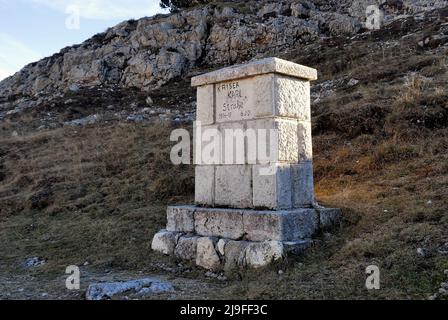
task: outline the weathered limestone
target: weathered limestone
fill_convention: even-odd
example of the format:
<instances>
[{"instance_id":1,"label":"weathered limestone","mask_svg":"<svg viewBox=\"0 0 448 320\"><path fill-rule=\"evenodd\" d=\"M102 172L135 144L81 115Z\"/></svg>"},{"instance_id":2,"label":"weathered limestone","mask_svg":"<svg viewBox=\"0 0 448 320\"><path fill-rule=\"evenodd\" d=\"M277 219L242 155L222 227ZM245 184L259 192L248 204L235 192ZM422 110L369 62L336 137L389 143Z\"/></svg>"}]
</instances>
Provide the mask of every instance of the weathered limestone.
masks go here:
<instances>
[{"instance_id":1,"label":"weathered limestone","mask_svg":"<svg viewBox=\"0 0 448 320\"><path fill-rule=\"evenodd\" d=\"M197 245L199 237L193 236L181 236L178 241L175 249L174 250L174 255L179 259L192 261L196 259L197 253Z\"/></svg>"},{"instance_id":2,"label":"weathered limestone","mask_svg":"<svg viewBox=\"0 0 448 320\"><path fill-rule=\"evenodd\" d=\"M195 188L195 203L202 205L214 205L214 197L215 191L214 193L215 170L214 166L196 166L195 171L195 177L196 181Z\"/></svg>"},{"instance_id":3,"label":"weathered limestone","mask_svg":"<svg viewBox=\"0 0 448 320\"><path fill-rule=\"evenodd\" d=\"M214 85L205 85L197 88L197 103L199 106L208 105L213 105L214 101ZM197 117L197 121L201 121L202 125L208 125L214 123L214 108L198 108Z\"/></svg>"},{"instance_id":4,"label":"weathered limestone","mask_svg":"<svg viewBox=\"0 0 448 320\"><path fill-rule=\"evenodd\" d=\"M248 210L243 214L244 230L247 239L253 241L266 241L270 240L285 241L291 241L308 238L312 237L318 228L318 217L317 212L313 209L295 209L290 211L254 211Z\"/></svg>"},{"instance_id":5,"label":"weathered limestone","mask_svg":"<svg viewBox=\"0 0 448 320\"><path fill-rule=\"evenodd\" d=\"M220 206L227 206L237 208L248 208L252 207L252 200L251 179L252 171L250 166L240 165L235 165L231 166L216 166L215 185L215 195L214 204Z\"/></svg>"},{"instance_id":6,"label":"weathered limestone","mask_svg":"<svg viewBox=\"0 0 448 320\"><path fill-rule=\"evenodd\" d=\"M253 76L273 73L285 75L307 80L317 80L317 71L314 69L277 58L266 58L243 65L238 65L229 67L192 78L192 86L197 87L206 84L216 83L249 77Z\"/></svg>"},{"instance_id":7,"label":"weathered limestone","mask_svg":"<svg viewBox=\"0 0 448 320\"><path fill-rule=\"evenodd\" d=\"M215 249L216 239L208 237L202 237L197 240L197 247L196 264L201 267L211 270L219 270L221 265L221 261L218 254Z\"/></svg>"},{"instance_id":8,"label":"weathered limestone","mask_svg":"<svg viewBox=\"0 0 448 320\"><path fill-rule=\"evenodd\" d=\"M297 143L298 147L298 162L308 161L312 161L313 156L312 141L312 131L311 122L307 121L299 121L298 124L298 131L297 129L298 137Z\"/></svg>"},{"instance_id":9,"label":"weathered limestone","mask_svg":"<svg viewBox=\"0 0 448 320\"><path fill-rule=\"evenodd\" d=\"M203 268L216 271L228 271L238 268L262 268L291 254L300 254L314 244L312 238L320 230L327 230L339 222L341 213L339 209L320 208L314 198L312 135L310 103L310 81L317 78L316 70L276 58L269 58L243 65L230 67L193 78L192 83L198 90L197 121L195 125L194 154L196 169L195 206L185 206L169 207L167 213L167 231L162 231L155 236L152 246L154 250L191 262Z\"/></svg>"},{"instance_id":10,"label":"weathered limestone","mask_svg":"<svg viewBox=\"0 0 448 320\"><path fill-rule=\"evenodd\" d=\"M190 232L194 232L195 227L194 224L194 210L192 206L170 206L167 210L167 231Z\"/></svg>"},{"instance_id":11,"label":"weathered limestone","mask_svg":"<svg viewBox=\"0 0 448 320\"><path fill-rule=\"evenodd\" d=\"M247 156L247 160L253 163L253 159L257 161L254 163L265 163L288 162L292 163L297 162L299 155L299 150L297 142L298 138L298 122L295 120L275 118L249 121L247 123L247 128L257 132L257 143L262 143L263 148L262 152L256 154L256 159L250 152ZM273 136L275 140L272 142ZM248 145L247 148L250 150Z\"/></svg>"},{"instance_id":12,"label":"weathered limestone","mask_svg":"<svg viewBox=\"0 0 448 320\"><path fill-rule=\"evenodd\" d=\"M253 175L253 206L256 208L279 209L288 209L292 208L292 179L290 165L288 164L273 164L271 165L257 165L253 166L252 177ZM271 168L271 166L275 168L275 173L268 175L262 174Z\"/></svg>"},{"instance_id":13,"label":"weathered limestone","mask_svg":"<svg viewBox=\"0 0 448 320\"><path fill-rule=\"evenodd\" d=\"M198 235L205 236L216 236L236 240L242 238L244 234L243 219L243 214L241 211L237 210L215 209L211 210L207 208L198 208L195 212L194 216L195 218L195 230Z\"/></svg>"},{"instance_id":14,"label":"weathered limestone","mask_svg":"<svg viewBox=\"0 0 448 320\"><path fill-rule=\"evenodd\" d=\"M296 79L291 77L281 76L275 76L276 109L276 115L296 119L300 121L311 121L310 98L310 82L307 80Z\"/></svg>"},{"instance_id":15,"label":"weathered limestone","mask_svg":"<svg viewBox=\"0 0 448 320\"><path fill-rule=\"evenodd\" d=\"M254 268L260 268L265 266L273 262L281 259L284 255L284 251L283 244L278 241L268 241L266 242L255 242L251 243L246 247L245 252L246 266Z\"/></svg>"},{"instance_id":16,"label":"weathered limestone","mask_svg":"<svg viewBox=\"0 0 448 320\"><path fill-rule=\"evenodd\" d=\"M293 204L294 207L308 207L314 205L314 190L313 167L312 162L306 161L291 165L292 175L292 182Z\"/></svg>"},{"instance_id":17,"label":"weathered limestone","mask_svg":"<svg viewBox=\"0 0 448 320\"><path fill-rule=\"evenodd\" d=\"M272 115L273 95L273 74L268 74L255 77L238 80L223 82L215 85L216 99L216 123L234 121L239 121L249 119L260 118Z\"/></svg>"},{"instance_id":18,"label":"weathered limestone","mask_svg":"<svg viewBox=\"0 0 448 320\"><path fill-rule=\"evenodd\" d=\"M243 268L245 267L245 257L246 249L250 242L244 241L230 241L226 243L224 251L225 252L224 257L225 257L224 261L224 265L223 267L225 271L230 271L234 269Z\"/></svg>"},{"instance_id":19,"label":"weathered limestone","mask_svg":"<svg viewBox=\"0 0 448 320\"><path fill-rule=\"evenodd\" d=\"M166 255L172 255L177 244L177 242L180 236L180 234L176 232L171 232L164 230L162 230L154 236L151 248L156 251L160 252Z\"/></svg>"}]
</instances>

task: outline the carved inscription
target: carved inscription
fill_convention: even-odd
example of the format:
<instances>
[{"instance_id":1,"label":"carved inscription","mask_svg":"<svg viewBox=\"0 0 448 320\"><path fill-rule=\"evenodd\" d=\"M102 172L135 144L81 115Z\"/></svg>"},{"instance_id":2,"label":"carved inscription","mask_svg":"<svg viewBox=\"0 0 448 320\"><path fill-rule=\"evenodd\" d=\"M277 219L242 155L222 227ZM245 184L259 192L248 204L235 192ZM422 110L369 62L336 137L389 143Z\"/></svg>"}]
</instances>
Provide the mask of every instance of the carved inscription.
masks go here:
<instances>
[{"instance_id":1,"label":"carved inscription","mask_svg":"<svg viewBox=\"0 0 448 320\"><path fill-rule=\"evenodd\" d=\"M234 82L221 83L216 85L216 111L217 122L235 121L249 119L253 116L251 108L248 103L248 93L249 89L247 83L239 81L232 81Z\"/></svg>"}]
</instances>

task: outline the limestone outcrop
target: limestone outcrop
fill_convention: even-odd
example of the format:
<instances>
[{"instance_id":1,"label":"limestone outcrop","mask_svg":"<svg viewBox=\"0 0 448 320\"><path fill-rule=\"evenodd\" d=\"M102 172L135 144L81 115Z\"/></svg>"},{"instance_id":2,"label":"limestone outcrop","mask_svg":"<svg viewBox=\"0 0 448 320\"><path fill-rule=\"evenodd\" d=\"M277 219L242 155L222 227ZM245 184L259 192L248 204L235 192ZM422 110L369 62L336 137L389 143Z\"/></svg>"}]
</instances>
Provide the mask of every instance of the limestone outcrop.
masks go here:
<instances>
[{"instance_id":1,"label":"limestone outcrop","mask_svg":"<svg viewBox=\"0 0 448 320\"><path fill-rule=\"evenodd\" d=\"M88 86L113 85L128 88L136 87L145 91L149 91L159 88L171 80L188 75L197 67L214 67L241 62L312 42L321 37L330 36L349 36L363 30L366 17L366 7L373 2L369 0L338 1L304 0L298 1L284 1L214 2L177 13L126 21L99 34L79 45L65 48L55 55L30 64L14 75L0 82L0 101L5 99L16 100L22 97L43 96L69 90L75 86ZM422 11L448 6L448 1L404 0L375 0L383 11L385 22L406 14L415 15Z\"/></svg>"}]
</instances>

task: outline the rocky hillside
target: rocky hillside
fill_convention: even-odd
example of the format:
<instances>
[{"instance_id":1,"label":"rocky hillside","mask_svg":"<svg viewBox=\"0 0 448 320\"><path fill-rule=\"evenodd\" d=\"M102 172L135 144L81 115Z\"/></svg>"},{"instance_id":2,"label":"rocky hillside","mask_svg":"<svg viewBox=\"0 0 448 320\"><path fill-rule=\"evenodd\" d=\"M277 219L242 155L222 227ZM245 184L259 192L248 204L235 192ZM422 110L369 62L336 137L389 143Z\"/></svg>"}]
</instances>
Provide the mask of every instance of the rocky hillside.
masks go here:
<instances>
[{"instance_id":1,"label":"rocky hillside","mask_svg":"<svg viewBox=\"0 0 448 320\"><path fill-rule=\"evenodd\" d=\"M420 12L448 6L448 1L400 0L371 0L339 1L304 0L300 1L243 1L213 2L207 6L189 10L170 15L162 15L124 22L96 36L77 46L69 47L50 57L29 65L13 76L0 83L0 97L12 99L20 97L40 97L82 86L112 85L127 88L137 88L149 91L159 88L171 80L188 75L200 68L209 68L241 62L249 59L273 54L308 44L330 36L350 36L367 30L363 27L366 17L366 5L376 2L385 13L384 20L387 24L404 15L412 15L418 18ZM0 109L7 108L3 104Z\"/></svg>"},{"instance_id":2,"label":"rocky hillside","mask_svg":"<svg viewBox=\"0 0 448 320\"><path fill-rule=\"evenodd\" d=\"M328 39L353 37L358 34L372 34L365 26L367 5L373 2L368 0L340 1L303 0L299 1L212 1L207 5L189 9L176 14L162 15L124 22L78 45L62 49L59 53L29 65L14 75L0 82L0 119L19 120L24 112L34 114L33 129L45 129L70 124L87 124L106 119L111 120L139 121L167 119L182 122L190 122L195 119L192 91L186 96L175 97L167 92L181 94L175 87L171 89L164 85L179 81L188 86L188 79L193 75L218 67L267 56L284 56L291 52L298 52L292 60L316 67L317 55ZM375 0L384 14L384 25L389 27L397 21L410 17L421 24L426 12L447 7L448 1L404 0ZM447 42L447 31L440 30L425 40L438 45ZM319 69L321 78L332 76L327 70ZM343 63L345 57L341 56L335 61L326 61L327 64ZM423 31L415 41L423 41L427 35ZM147 109L154 106L153 97L160 97L155 108ZM442 10L439 14L443 19L447 12ZM399 21L394 28L400 30ZM13 130L21 127L12 125ZM86 111L86 101L90 106ZM405 29L397 31L403 33Z\"/></svg>"}]
</instances>

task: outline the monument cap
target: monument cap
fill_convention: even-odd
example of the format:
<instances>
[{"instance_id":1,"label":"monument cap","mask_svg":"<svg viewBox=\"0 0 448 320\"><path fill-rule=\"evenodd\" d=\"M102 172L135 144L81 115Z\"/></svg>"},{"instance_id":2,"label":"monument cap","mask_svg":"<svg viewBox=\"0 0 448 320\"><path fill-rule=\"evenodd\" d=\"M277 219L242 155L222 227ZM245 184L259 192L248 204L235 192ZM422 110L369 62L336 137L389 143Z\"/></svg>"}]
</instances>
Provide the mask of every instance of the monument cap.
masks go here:
<instances>
[{"instance_id":1,"label":"monument cap","mask_svg":"<svg viewBox=\"0 0 448 320\"><path fill-rule=\"evenodd\" d=\"M275 73L297 78L307 80L317 80L317 70L312 68L274 57L271 57L243 64L232 66L208 73L197 76L192 78L192 86L194 87L228 81L270 73Z\"/></svg>"}]
</instances>

